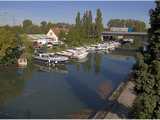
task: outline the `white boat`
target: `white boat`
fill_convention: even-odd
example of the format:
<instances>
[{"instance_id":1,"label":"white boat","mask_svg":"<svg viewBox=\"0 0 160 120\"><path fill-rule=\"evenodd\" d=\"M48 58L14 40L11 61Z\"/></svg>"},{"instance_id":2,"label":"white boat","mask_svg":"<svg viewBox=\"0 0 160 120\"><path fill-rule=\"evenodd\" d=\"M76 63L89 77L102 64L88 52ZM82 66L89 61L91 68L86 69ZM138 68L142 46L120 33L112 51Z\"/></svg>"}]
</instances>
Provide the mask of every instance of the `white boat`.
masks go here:
<instances>
[{"instance_id":1,"label":"white boat","mask_svg":"<svg viewBox=\"0 0 160 120\"><path fill-rule=\"evenodd\" d=\"M86 49L85 48L79 49L81 48L77 48L73 49L68 49L67 51L72 53L72 55L73 53L72 58L80 59L84 59L83 58L87 57L88 53Z\"/></svg>"},{"instance_id":2,"label":"white boat","mask_svg":"<svg viewBox=\"0 0 160 120\"><path fill-rule=\"evenodd\" d=\"M94 46L90 46L89 48L88 46L88 51L90 52L95 51L95 47Z\"/></svg>"},{"instance_id":3,"label":"white boat","mask_svg":"<svg viewBox=\"0 0 160 120\"><path fill-rule=\"evenodd\" d=\"M60 51L62 52L58 52L55 54L60 55L70 57L74 54L73 53L65 51Z\"/></svg>"},{"instance_id":4,"label":"white boat","mask_svg":"<svg viewBox=\"0 0 160 120\"><path fill-rule=\"evenodd\" d=\"M65 62L69 60L69 58L64 56L56 55L53 53L41 53L43 54L39 54L32 57L38 62L46 63L50 64L54 64L61 63Z\"/></svg>"},{"instance_id":5,"label":"white boat","mask_svg":"<svg viewBox=\"0 0 160 120\"><path fill-rule=\"evenodd\" d=\"M69 60L69 58L64 56L55 55L53 58L55 62L59 63L60 62L64 62Z\"/></svg>"},{"instance_id":6,"label":"white boat","mask_svg":"<svg viewBox=\"0 0 160 120\"><path fill-rule=\"evenodd\" d=\"M83 52L79 52L76 56L75 54L75 58L82 59L87 57L88 53L87 51Z\"/></svg>"}]
</instances>

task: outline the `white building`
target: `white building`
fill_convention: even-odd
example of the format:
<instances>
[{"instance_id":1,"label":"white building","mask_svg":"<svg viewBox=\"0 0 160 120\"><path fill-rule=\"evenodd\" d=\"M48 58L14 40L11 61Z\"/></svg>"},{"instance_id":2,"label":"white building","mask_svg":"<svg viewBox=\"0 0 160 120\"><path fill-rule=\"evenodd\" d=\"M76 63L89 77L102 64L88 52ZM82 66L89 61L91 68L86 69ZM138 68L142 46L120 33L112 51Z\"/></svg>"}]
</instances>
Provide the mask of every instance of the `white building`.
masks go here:
<instances>
[{"instance_id":1,"label":"white building","mask_svg":"<svg viewBox=\"0 0 160 120\"><path fill-rule=\"evenodd\" d=\"M53 39L53 41L58 42L58 34L57 36L53 29L50 29L48 33L47 32L47 37Z\"/></svg>"},{"instance_id":2,"label":"white building","mask_svg":"<svg viewBox=\"0 0 160 120\"><path fill-rule=\"evenodd\" d=\"M110 27L110 31L113 32L128 32L128 28L126 27Z\"/></svg>"},{"instance_id":3,"label":"white building","mask_svg":"<svg viewBox=\"0 0 160 120\"><path fill-rule=\"evenodd\" d=\"M63 31L67 33L68 31L68 29L55 27L55 28L49 30L47 34L28 34L28 37L32 39L30 40L34 41L32 42L38 44L38 46L42 46L47 44L48 45L50 46L51 45L63 44L63 42L59 40L58 36L61 31Z\"/></svg>"}]
</instances>

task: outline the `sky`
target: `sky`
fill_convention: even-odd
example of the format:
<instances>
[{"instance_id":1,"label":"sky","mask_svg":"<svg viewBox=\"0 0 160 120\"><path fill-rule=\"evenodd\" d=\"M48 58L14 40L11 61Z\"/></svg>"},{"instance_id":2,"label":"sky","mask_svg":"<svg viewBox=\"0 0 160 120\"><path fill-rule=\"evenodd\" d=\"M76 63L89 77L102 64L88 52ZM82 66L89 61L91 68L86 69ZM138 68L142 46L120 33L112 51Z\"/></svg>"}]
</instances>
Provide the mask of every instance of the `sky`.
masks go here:
<instances>
[{"instance_id":1,"label":"sky","mask_svg":"<svg viewBox=\"0 0 160 120\"><path fill-rule=\"evenodd\" d=\"M38 24L42 21L44 20L46 21L50 21L54 23L61 22L71 23L71 24L75 22L75 17L78 11L82 14L83 14L85 10L92 10L93 18L95 18L96 13L96 9L99 8L101 9L103 17L103 22L106 27L108 21L111 19L132 19L141 20L148 24L149 24L149 15L148 13L149 9L154 8L156 4L152 1L76 1L33 1L4 1L0 1L0 25L8 24L10 25L21 24L24 19L30 19L34 22L32 23Z\"/></svg>"}]
</instances>

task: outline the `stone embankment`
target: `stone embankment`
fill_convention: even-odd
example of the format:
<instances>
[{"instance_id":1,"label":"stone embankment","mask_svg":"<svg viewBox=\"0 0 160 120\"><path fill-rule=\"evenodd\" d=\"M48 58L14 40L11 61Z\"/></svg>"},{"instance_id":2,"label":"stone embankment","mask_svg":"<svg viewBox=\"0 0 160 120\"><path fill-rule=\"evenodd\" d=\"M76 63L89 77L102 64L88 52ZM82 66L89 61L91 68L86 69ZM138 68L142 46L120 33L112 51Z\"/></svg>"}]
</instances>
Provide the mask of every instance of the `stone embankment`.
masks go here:
<instances>
[{"instance_id":1,"label":"stone embankment","mask_svg":"<svg viewBox=\"0 0 160 120\"><path fill-rule=\"evenodd\" d=\"M136 98L136 95L134 91L134 87L135 85L133 81L128 81L125 86L125 87L122 91L118 98L113 105L111 109L112 110L109 110L105 117L105 119L117 119L128 118L128 115L132 106L133 106L133 104Z\"/></svg>"},{"instance_id":2,"label":"stone embankment","mask_svg":"<svg viewBox=\"0 0 160 120\"><path fill-rule=\"evenodd\" d=\"M98 111L93 118L98 119L117 119L128 118L129 113L134 102L136 98L136 93L135 95L134 89L135 85L133 81L127 81L125 84L124 82L120 84L120 85L113 93L109 98L108 100L111 102L110 107L109 109L105 110Z\"/></svg>"}]
</instances>

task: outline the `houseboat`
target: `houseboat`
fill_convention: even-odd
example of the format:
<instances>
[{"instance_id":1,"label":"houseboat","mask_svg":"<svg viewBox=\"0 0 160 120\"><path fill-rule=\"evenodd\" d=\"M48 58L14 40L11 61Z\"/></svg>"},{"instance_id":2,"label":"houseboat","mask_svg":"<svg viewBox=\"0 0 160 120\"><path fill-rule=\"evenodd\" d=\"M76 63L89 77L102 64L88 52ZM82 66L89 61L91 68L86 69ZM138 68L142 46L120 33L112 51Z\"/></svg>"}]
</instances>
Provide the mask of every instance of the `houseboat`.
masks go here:
<instances>
[{"instance_id":1,"label":"houseboat","mask_svg":"<svg viewBox=\"0 0 160 120\"><path fill-rule=\"evenodd\" d=\"M33 57L36 63L37 62L43 64L50 65L48 66L53 65L54 65L58 63L63 63L67 61L68 61L69 58L64 56L57 55L53 53L42 53L38 54L33 56Z\"/></svg>"}]
</instances>

